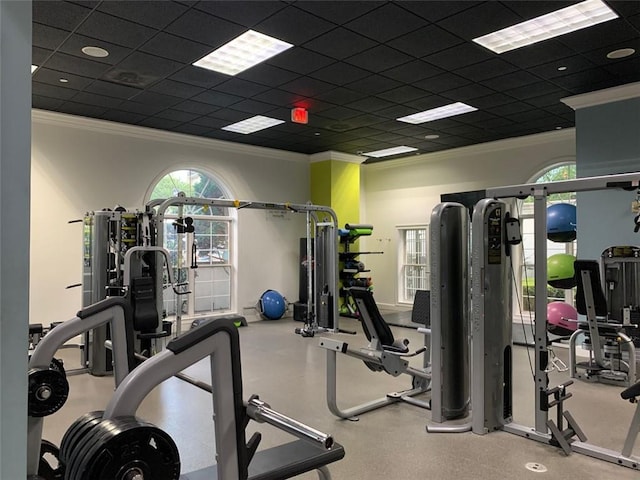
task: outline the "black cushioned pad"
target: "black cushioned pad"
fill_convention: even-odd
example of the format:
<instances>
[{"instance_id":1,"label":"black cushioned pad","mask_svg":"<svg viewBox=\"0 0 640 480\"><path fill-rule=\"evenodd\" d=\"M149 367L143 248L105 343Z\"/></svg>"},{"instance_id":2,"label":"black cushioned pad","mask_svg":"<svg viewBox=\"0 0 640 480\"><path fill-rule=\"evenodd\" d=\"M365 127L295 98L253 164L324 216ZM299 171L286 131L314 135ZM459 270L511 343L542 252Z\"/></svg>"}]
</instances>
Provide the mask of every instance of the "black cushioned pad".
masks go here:
<instances>
[{"instance_id":1,"label":"black cushioned pad","mask_svg":"<svg viewBox=\"0 0 640 480\"><path fill-rule=\"evenodd\" d=\"M636 397L640 396L640 381L621 392L621 397L626 400L629 400L635 397Z\"/></svg>"},{"instance_id":2,"label":"black cushioned pad","mask_svg":"<svg viewBox=\"0 0 640 480\"><path fill-rule=\"evenodd\" d=\"M257 452L249 466L249 480L277 480L290 478L313 470L343 458L345 454L343 447L335 442L330 451L303 440L297 440L292 442ZM180 480L217 480L217 472L214 465L188 474L181 475Z\"/></svg>"}]
</instances>

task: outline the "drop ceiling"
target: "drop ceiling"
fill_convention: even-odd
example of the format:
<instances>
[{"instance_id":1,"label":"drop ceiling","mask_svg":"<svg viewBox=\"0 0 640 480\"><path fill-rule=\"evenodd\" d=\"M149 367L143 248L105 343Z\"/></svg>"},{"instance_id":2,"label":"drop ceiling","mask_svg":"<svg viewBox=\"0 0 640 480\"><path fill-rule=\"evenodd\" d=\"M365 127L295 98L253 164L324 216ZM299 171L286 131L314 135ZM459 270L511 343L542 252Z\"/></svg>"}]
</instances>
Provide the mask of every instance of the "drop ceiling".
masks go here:
<instances>
[{"instance_id":1,"label":"drop ceiling","mask_svg":"<svg viewBox=\"0 0 640 480\"><path fill-rule=\"evenodd\" d=\"M574 111L559 100L569 96L640 81L640 1L606 1L620 17L590 28L498 55L472 42L473 38L578 2L570 1L261 1L33 1L33 63L39 67L33 74L32 104L35 108L216 139L309 154L331 150L352 154L406 145L425 153L574 126ZM192 66L194 61L251 28L293 44L292 48L233 77ZM397 118L455 102L465 102L478 111L417 125L398 122ZM280 125L247 135L221 130L227 125L259 114L286 121ZM303 125L290 122L292 107L306 107L310 123ZM81 53L84 46L97 46L110 51L108 57L94 58ZM607 53L620 48L635 48L636 54L620 59L607 59ZM370 158L367 162L386 160Z\"/></svg>"}]
</instances>

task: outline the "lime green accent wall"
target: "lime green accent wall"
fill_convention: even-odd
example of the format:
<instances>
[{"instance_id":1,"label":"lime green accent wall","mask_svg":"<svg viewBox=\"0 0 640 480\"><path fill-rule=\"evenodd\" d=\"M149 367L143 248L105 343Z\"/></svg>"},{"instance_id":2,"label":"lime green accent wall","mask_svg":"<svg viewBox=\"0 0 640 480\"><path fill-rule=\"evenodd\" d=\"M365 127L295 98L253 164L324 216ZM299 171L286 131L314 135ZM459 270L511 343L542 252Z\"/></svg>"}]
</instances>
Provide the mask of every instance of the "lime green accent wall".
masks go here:
<instances>
[{"instance_id":1,"label":"lime green accent wall","mask_svg":"<svg viewBox=\"0 0 640 480\"><path fill-rule=\"evenodd\" d=\"M311 163L310 174L310 182L311 200L312 204L329 206L335 211L338 218L338 224L341 229L345 223L356 223L360 221L359 215L360 197L360 164L345 162L333 160Z\"/></svg>"}]
</instances>

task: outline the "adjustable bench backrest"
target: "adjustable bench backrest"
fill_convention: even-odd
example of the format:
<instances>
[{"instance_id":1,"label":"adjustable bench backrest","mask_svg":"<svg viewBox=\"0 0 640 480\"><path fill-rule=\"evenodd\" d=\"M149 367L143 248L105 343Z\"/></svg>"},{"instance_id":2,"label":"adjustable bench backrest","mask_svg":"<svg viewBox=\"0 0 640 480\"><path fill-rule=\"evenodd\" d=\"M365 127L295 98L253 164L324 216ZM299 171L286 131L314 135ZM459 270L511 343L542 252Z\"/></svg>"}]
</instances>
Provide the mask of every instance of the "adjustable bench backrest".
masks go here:
<instances>
[{"instance_id":1,"label":"adjustable bench backrest","mask_svg":"<svg viewBox=\"0 0 640 480\"><path fill-rule=\"evenodd\" d=\"M597 261L593 260L575 260L574 265L575 277L577 282L576 305L577 312L583 315L587 315L587 307L585 295L585 286L583 281L582 272L587 272L591 285L592 294L594 302L593 306L596 316L602 317L606 317L608 313L606 298L602 288L599 265Z\"/></svg>"},{"instance_id":2,"label":"adjustable bench backrest","mask_svg":"<svg viewBox=\"0 0 640 480\"><path fill-rule=\"evenodd\" d=\"M373 334L383 346L392 346L395 340L394 336L390 328L380 313L376 303L370 290L363 287L350 287L349 291L355 302L362 321L362 327L367 338L370 342ZM372 332L368 331L370 326L375 330Z\"/></svg>"}]
</instances>

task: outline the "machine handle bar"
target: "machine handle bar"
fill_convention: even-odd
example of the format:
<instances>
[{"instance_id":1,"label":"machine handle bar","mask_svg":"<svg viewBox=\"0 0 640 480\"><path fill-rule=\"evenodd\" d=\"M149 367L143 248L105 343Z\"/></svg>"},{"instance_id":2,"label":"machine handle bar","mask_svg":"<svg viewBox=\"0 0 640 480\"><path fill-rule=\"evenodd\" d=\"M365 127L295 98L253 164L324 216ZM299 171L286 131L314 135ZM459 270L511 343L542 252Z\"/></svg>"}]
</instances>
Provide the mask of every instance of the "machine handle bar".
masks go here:
<instances>
[{"instance_id":1,"label":"machine handle bar","mask_svg":"<svg viewBox=\"0 0 640 480\"><path fill-rule=\"evenodd\" d=\"M333 439L331 435L326 434L271 409L269 405L261 400L256 396L252 396L246 404L246 411L248 416L259 423L268 423L293 435L301 439L309 441L315 444L319 444L328 450L333 446Z\"/></svg>"}]
</instances>

